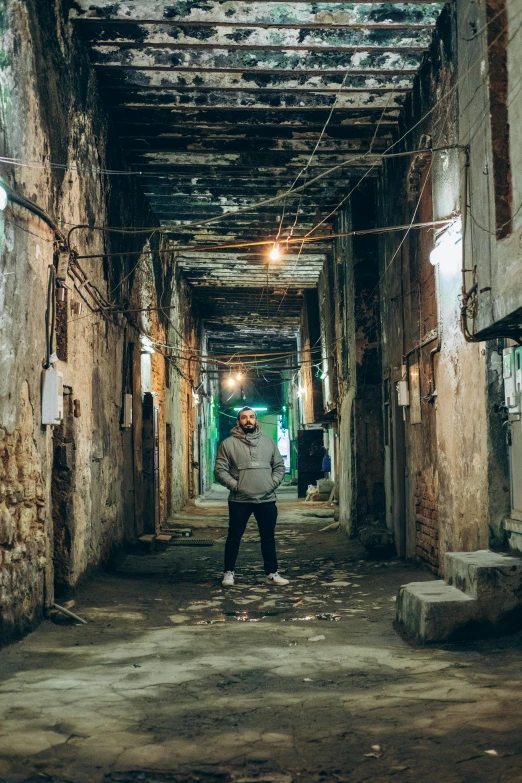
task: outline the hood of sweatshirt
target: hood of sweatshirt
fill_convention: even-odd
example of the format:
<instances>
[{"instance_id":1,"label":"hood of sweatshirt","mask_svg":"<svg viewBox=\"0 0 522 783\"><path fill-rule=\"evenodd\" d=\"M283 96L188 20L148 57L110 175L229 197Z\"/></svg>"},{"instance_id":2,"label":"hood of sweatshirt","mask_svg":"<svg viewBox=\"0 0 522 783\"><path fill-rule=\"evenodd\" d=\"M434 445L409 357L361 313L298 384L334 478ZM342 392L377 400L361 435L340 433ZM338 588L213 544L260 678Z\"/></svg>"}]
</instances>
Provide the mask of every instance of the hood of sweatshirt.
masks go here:
<instances>
[{"instance_id":1,"label":"hood of sweatshirt","mask_svg":"<svg viewBox=\"0 0 522 783\"><path fill-rule=\"evenodd\" d=\"M238 423L231 431L232 436L241 440L249 445L253 445L258 441L261 434L261 431L258 423L256 423L255 430L251 433L245 433Z\"/></svg>"}]
</instances>

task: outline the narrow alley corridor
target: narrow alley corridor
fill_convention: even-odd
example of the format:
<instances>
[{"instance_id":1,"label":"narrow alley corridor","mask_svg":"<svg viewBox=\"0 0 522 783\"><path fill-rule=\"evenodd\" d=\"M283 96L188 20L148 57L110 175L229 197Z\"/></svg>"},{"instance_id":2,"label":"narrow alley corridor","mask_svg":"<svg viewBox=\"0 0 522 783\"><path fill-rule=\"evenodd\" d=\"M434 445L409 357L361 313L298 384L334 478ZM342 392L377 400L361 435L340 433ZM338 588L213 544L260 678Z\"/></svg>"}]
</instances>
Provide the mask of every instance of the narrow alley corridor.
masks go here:
<instances>
[{"instance_id":1,"label":"narrow alley corridor","mask_svg":"<svg viewBox=\"0 0 522 783\"><path fill-rule=\"evenodd\" d=\"M514 783L520 780L522 753L519 740L521 635L506 641L414 650L392 628L397 588L406 581L431 578L426 572L397 560L374 560L336 531L318 532L330 521L285 496L281 506L280 552L283 572L292 579L291 586L275 589L265 585L258 564L258 535L247 534L240 565L241 577L235 589L224 591L218 581L226 524L226 506L221 499L189 509L178 521L196 526L197 539L213 541L214 547L170 547L153 554L142 551L119 557L111 572L99 576L79 591L72 609L89 622L83 626L56 615L23 642L0 653L0 710L2 715L0 779L81 783L259 782L274 783L421 781Z\"/></svg>"},{"instance_id":2,"label":"narrow alley corridor","mask_svg":"<svg viewBox=\"0 0 522 783\"><path fill-rule=\"evenodd\" d=\"M522 783L522 0L320 0L0 0L0 783Z\"/></svg>"}]
</instances>

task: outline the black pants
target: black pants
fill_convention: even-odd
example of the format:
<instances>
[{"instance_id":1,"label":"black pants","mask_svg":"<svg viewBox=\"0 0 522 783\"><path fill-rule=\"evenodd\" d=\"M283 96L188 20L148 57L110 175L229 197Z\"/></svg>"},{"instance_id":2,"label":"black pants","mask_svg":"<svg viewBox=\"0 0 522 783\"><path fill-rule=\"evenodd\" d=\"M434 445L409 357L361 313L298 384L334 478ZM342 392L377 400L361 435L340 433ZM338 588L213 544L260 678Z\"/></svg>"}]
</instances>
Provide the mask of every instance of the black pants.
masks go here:
<instances>
[{"instance_id":1,"label":"black pants","mask_svg":"<svg viewBox=\"0 0 522 783\"><path fill-rule=\"evenodd\" d=\"M274 535L278 513L275 501L264 503L253 503L229 502L229 527L225 550L224 571L234 571L241 540L252 512L257 522L261 541L261 549L264 562L264 567L266 575L277 572L278 568Z\"/></svg>"}]
</instances>

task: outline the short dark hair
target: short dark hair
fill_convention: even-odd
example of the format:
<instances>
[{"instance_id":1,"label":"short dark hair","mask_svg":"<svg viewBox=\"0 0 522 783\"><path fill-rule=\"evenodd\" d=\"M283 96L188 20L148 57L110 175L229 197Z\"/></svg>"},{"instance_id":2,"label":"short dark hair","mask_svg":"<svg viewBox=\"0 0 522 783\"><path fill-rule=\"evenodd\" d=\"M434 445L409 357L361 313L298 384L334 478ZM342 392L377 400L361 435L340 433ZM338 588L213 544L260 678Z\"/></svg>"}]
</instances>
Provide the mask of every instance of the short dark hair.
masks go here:
<instances>
[{"instance_id":1,"label":"short dark hair","mask_svg":"<svg viewBox=\"0 0 522 783\"><path fill-rule=\"evenodd\" d=\"M257 415L255 411L252 407L248 406L243 406L245 407L241 408L237 414L237 421L239 421L241 413L247 411L253 411L255 414L257 419Z\"/></svg>"}]
</instances>

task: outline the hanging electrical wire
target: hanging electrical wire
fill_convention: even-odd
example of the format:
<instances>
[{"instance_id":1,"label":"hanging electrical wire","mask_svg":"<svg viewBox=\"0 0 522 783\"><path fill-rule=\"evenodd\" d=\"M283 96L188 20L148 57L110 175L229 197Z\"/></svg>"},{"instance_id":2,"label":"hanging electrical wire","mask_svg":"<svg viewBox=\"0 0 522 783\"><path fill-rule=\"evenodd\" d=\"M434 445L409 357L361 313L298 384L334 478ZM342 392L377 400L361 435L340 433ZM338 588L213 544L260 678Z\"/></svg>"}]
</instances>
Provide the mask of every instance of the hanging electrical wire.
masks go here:
<instances>
[{"instance_id":1,"label":"hanging electrical wire","mask_svg":"<svg viewBox=\"0 0 522 783\"><path fill-rule=\"evenodd\" d=\"M46 353L44 369L49 369L56 360L54 349L55 330L56 318L56 295L55 291L56 285L56 271L54 265L49 265L48 270L49 270L47 294L47 304L45 314Z\"/></svg>"},{"instance_id":2,"label":"hanging electrical wire","mask_svg":"<svg viewBox=\"0 0 522 783\"><path fill-rule=\"evenodd\" d=\"M390 151L416 130L443 102L448 100L457 90L459 86L475 65L482 61L482 55L479 56L458 78L455 82L424 115L397 139L384 151L380 157L384 159L391 156ZM328 215L309 232L306 236L309 236L313 232L329 218L333 216L355 191L377 165L379 161L375 161L371 166L361 177L356 184L351 190ZM489 50L496 44L498 40L507 30L507 24L490 43L487 48ZM501 10L489 20L488 25L493 22L505 11ZM513 18L516 18L522 11L522 9L514 13ZM421 150L418 152L425 152L428 150ZM435 148L430 151L434 152Z\"/></svg>"}]
</instances>

